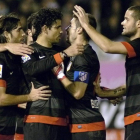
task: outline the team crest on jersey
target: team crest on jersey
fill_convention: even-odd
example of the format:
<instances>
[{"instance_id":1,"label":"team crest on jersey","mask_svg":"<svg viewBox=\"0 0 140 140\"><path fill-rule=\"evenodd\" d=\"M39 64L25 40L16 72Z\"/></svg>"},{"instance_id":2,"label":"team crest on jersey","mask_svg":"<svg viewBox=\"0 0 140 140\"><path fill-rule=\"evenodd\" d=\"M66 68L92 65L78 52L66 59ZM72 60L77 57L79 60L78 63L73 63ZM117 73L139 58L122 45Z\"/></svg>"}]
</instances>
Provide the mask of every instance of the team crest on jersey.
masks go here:
<instances>
[{"instance_id":1,"label":"team crest on jersey","mask_svg":"<svg viewBox=\"0 0 140 140\"><path fill-rule=\"evenodd\" d=\"M3 65L0 65L0 78L2 78L2 73Z\"/></svg>"},{"instance_id":2,"label":"team crest on jersey","mask_svg":"<svg viewBox=\"0 0 140 140\"><path fill-rule=\"evenodd\" d=\"M24 55L26 56L22 56L21 58L23 62L24 63L31 59L29 55Z\"/></svg>"},{"instance_id":3,"label":"team crest on jersey","mask_svg":"<svg viewBox=\"0 0 140 140\"><path fill-rule=\"evenodd\" d=\"M94 108L99 108L98 101L99 100L95 100L91 99L91 107Z\"/></svg>"},{"instance_id":4,"label":"team crest on jersey","mask_svg":"<svg viewBox=\"0 0 140 140\"><path fill-rule=\"evenodd\" d=\"M86 83L88 83L89 79L89 73L88 72L76 71L74 73L74 81L78 81Z\"/></svg>"},{"instance_id":5,"label":"team crest on jersey","mask_svg":"<svg viewBox=\"0 0 140 140\"><path fill-rule=\"evenodd\" d=\"M87 79L88 75L88 73L86 72L79 72L79 78L81 81L85 81Z\"/></svg>"},{"instance_id":6,"label":"team crest on jersey","mask_svg":"<svg viewBox=\"0 0 140 140\"><path fill-rule=\"evenodd\" d=\"M72 65L72 62L70 61L67 67L67 71L69 71Z\"/></svg>"}]
</instances>

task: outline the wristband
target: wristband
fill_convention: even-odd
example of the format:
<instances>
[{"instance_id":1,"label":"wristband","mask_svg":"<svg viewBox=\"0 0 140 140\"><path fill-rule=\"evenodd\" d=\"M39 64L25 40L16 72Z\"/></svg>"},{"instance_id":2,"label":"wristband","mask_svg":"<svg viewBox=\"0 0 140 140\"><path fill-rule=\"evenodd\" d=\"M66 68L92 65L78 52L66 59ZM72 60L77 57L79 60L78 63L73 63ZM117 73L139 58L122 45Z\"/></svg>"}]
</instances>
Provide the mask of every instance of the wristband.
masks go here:
<instances>
[{"instance_id":1,"label":"wristband","mask_svg":"<svg viewBox=\"0 0 140 140\"><path fill-rule=\"evenodd\" d=\"M62 80L66 77L64 73L61 73L57 75L57 79Z\"/></svg>"}]
</instances>

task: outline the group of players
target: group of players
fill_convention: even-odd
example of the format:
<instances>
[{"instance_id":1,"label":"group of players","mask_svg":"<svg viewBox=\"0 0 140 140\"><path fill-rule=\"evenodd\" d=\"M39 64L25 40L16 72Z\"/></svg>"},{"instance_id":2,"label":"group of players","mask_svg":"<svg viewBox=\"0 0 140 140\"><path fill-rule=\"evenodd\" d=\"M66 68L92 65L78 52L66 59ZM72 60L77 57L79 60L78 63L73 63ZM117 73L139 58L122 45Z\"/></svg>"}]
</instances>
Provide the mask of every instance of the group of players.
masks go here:
<instances>
[{"instance_id":1,"label":"group of players","mask_svg":"<svg viewBox=\"0 0 140 140\"><path fill-rule=\"evenodd\" d=\"M0 55L0 140L51 140L105 140L106 138L104 119L99 111L97 96L104 98L114 98L114 102L117 102L116 98L122 96L126 93L125 123L126 127L126 132L125 139L130 140L132 139L139 140L139 120L140 116L139 89L139 75L140 65L139 56L140 18L140 6L133 6L128 9L125 14L124 21L122 22L123 30L122 34L130 37L131 42L113 42L96 31L96 21L93 15L86 13L83 8L79 6L75 6L74 15L68 27L66 28L67 36L66 40L71 45L67 49L63 50L57 45L63 32L61 28L62 13L54 9L42 9L30 16L27 21L27 42L30 47L24 44L19 44L25 42L25 35L18 17L12 14L0 17L0 44L1 42ZM100 78L99 74L100 66L98 58L95 52L88 43L91 38L104 52L113 53L126 54L126 87L122 86L113 90L104 90L100 87L99 82ZM18 105L27 102L26 109L21 109L22 105Z\"/></svg>"}]
</instances>

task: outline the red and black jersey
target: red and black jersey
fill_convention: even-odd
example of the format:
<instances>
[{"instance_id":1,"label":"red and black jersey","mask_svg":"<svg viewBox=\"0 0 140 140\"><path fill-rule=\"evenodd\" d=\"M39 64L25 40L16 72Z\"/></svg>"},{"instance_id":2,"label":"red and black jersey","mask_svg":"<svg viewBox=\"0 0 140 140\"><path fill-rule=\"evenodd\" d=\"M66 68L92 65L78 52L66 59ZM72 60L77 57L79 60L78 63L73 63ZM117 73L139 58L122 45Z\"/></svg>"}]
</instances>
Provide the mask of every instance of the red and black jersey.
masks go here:
<instances>
[{"instance_id":1,"label":"red and black jersey","mask_svg":"<svg viewBox=\"0 0 140 140\"><path fill-rule=\"evenodd\" d=\"M138 38L134 40L129 42L122 42L122 43L126 48L128 52L128 54L126 58L126 61L125 65L126 69L126 95L125 112L125 117L124 119L125 125L128 125L140 120L140 38Z\"/></svg>"},{"instance_id":2,"label":"red and black jersey","mask_svg":"<svg viewBox=\"0 0 140 140\"><path fill-rule=\"evenodd\" d=\"M40 45L36 43L35 43L30 46L34 47L35 51L32 55L27 55L29 56L22 57L23 62L23 66L24 72L28 79L34 83L35 88L40 88L38 87L49 85L50 89L51 90L52 90L51 96L48 101L40 100L33 102L28 103L27 106L26 111L26 115L25 122L28 123L41 123L55 125L65 126L67 125L66 121L66 117L64 101L64 94L63 96L64 91L65 91L60 82L53 73L52 70L53 67L58 65L61 61L58 62L58 59L56 58L57 52L52 49L54 48L47 48Z\"/></svg>"},{"instance_id":3,"label":"red and black jersey","mask_svg":"<svg viewBox=\"0 0 140 140\"><path fill-rule=\"evenodd\" d=\"M5 87L6 89L6 93L8 94L19 95L20 93L20 88L19 88L23 82L23 73L21 67L21 60L19 56L15 56L8 52L2 52L4 53L0 53L0 87ZM10 137L12 138L15 133L16 114L17 105L10 105L12 106L8 106L0 107L0 138L4 139ZM13 100L15 99L10 99Z\"/></svg>"},{"instance_id":4,"label":"red and black jersey","mask_svg":"<svg viewBox=\"0 0 140 140\"><path fill-rule=\"evenodd\" d=\"M92 131L105 130L105 125L104 120L100 112L99 111L98 101L96 97L93 93L93 80L94 82L99 72L100 67L98 58L95 52L91 47L90 45L86 45L85 48L84 53L75 57L72 57L67 67L67 70L66 75L68 79L74 82L75 80L75 75L79 74L78 75L78 81L82 82L85 81L88 85L84 95L81 99L77 100L68 93L67 94L66 99L68 107L69 120L71 131L71 133L83 132ZM88 81L87 79L88 76Z\"/></svg>"}]
</instances>

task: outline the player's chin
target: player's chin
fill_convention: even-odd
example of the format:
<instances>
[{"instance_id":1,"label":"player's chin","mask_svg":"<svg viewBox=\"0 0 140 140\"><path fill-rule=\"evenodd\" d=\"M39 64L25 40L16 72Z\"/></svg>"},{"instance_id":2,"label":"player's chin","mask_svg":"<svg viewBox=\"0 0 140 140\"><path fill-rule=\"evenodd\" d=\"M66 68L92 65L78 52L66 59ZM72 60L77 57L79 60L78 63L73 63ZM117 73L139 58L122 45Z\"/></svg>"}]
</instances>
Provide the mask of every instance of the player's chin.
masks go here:
<instances>
[{"instance_id":1,"label":"player's chin","mask_svg":"<svg viewBox=\"0 0 140 140\"><path fill-rule=\"evenodd\" d=\"M60 41L60 39L56 39L55 42L55 43L59 43Z\"/></svg>"},{"instance_id":2,"label":"player's chin","mask_svg":"<svg viewBox=\"0 0 140 140\"><path fill-rule=\"evenodd\" d=\"M126 33L124 31L120 34L125 35L126 35Z\"/></svg>"}]
</instances>

